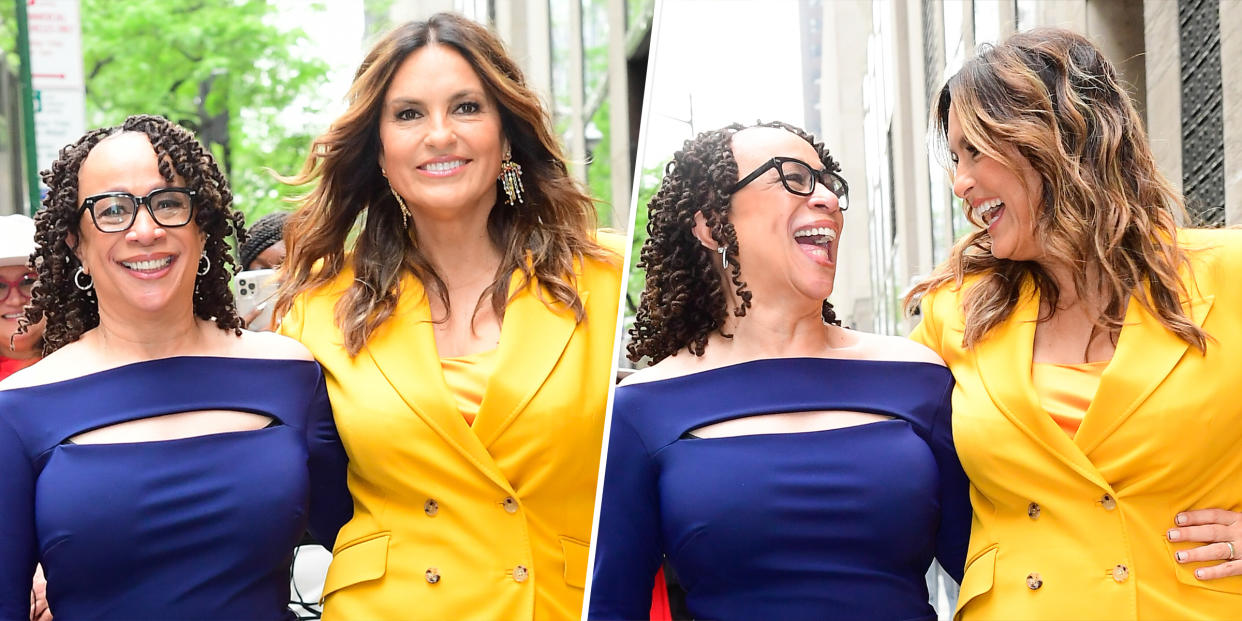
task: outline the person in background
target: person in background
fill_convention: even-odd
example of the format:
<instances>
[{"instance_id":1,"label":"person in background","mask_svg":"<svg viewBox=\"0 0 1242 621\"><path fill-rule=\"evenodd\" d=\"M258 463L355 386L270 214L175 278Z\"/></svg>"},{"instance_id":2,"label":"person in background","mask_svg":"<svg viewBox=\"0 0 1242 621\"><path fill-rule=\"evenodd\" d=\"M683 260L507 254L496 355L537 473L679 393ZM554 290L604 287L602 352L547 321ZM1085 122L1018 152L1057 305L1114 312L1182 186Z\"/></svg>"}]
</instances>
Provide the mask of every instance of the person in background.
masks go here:
<instances>
[{"instance_id":1,"label":"person in background","mask_svg":"<svg viewBox=\"0 0 1242 621\"><path fill-rule=\"evenodd\" d=\"M654 364L629 376L616 391L600 505L589 619L645 619L651 606L653 576L666 558L686 590L685 605L699 619L818 619L935 620L924 575L935 558L957 580L964 560L970 515L966 481L952 448L948 395L954 381L942 361L927 348L902 338L863 333L841 327L830 304L849 194L838 164L823 145L795 126L775 123L752 127L731 126L698 135L675 154L649 207L649 236L641 253L647 281L633 328L630 359L649 358Z\"/></svg>"},{"instance_id":2,"label":"person in background","mask_svg":"<svg viewBox=\"0 0 1242 621\"><path fill-rule=\"evenodd\" d=\"M263 216L247 229L247 240L240 245L238 253L242 270L269 269L278 268L283 262L286 256L286 248L283 238L283 232L288 216L287 212L274 212Z\"/></svg>"},{"instance_id":3,"label":"person in background","mask_svg":"<svg viewBox=\"0 0 1242 621\"><path fill-rule=\"evenodd\" d=\"M283 238L283 230L288 217L287 212L273 212L262 217L248 228L246 240L239 247L240 266L243 271L260 270L274 270L282 264L286 256L286 247ZM270 296L266 299L257 300L258 304L252 309L243 309L243 321L249 330L274 330L275 326L271 315L263 315L270 310L273 301ZM275 277L274 272L264 275L248 274L261 278Z\"/></svg>"},{"instance_id":4,"label":"person in background","mask_svg":"<svg viewBox=\"0 0 1242 621\"><path fill-rule=\"evenodd\" d=\"M16 214L0 217L0 380L39 361L43 353L43 321L31 326L22 334L17 333L18 321L23 315L24 306L30 301L37 276L35 272L28 264L29 258L35 251L35 222L27 216ZM51 615L46 602L46 584L41 567L37 567L34 575L31 597L30 620L35 621L50 621Z\"/></svg>"},{"instance_id":5,"label":"person in background","mask_svg":"<svg viewBox=\"0 0 1242 621\"><path fill-rule=\"evenodd\" d=\"M620 240L596 234L594 202L569 174L548 113L494 33L459 15L439 14L395 28L375 43L355 75L346 112L314 143L302 172L289 183L316 185L289 220L277 315L288 309L280 331L305 343L324 367L337 424L348 453L353 518L340 532L324 587L324 619L465 619L564 620L580 618L621 282Z\"/></svg>"},{"instance_id":6,"label":"person in background","mask_svg":"<svg viewBox=\"0 0 1242 621\"><path fill-rule=\"evenodd\" d=\"M908 309L922 296L922 320L911 337L941 354L957 381L952 395L954 440L970 482L974 517L958 608L959 619L1237 619L1242 606L1242 403L1242 231L1179 228L1185 217L1182 197L1158 171L1142 123L1113 65L1083 36L1061 29L1041 29L1017 34L967 60L933 100L932 133L953 174L953 191L978 229L957 242L948 260L910 294Z\"/></svg>"},{"instance_id":7,"label":"person in background","mask_svg":"<svg viewBox=\"0 0 1242 621\"><path fill-rule=\"evenodd\" d=\"M35 250L35 228L33 220L26 216L15 214L0 217L0 380L38 361L43 354L43 323L32 325L25 332L18 334L18 324L25 306L30 301L37 275L27 262Z\"/></svg>"},{"instance_id":8,"label":"person in background","mask_svg":"<svg viewBox=\"0 0 1242 621\"><path fill-rule=\"evenodd\" d=\"M309 523L320 540L330 544L347 515L324 510L347 503L344 456L335 432L321 370L303 346L285 337L242 331L228 286L232 261L228 236L244 237L227 182L209 152L185 129L157 116L138 115L115 127L93 130L63 149L43 178L50 190L36 218L36 288L18 328L19 336L45 318L45 358L0 383L0 619L18 619L41 612L31 601L31 577L38 562L47 575L47 605L62 619L287 619L288 569L292 550Z\"/></svg>"}]
</instances>

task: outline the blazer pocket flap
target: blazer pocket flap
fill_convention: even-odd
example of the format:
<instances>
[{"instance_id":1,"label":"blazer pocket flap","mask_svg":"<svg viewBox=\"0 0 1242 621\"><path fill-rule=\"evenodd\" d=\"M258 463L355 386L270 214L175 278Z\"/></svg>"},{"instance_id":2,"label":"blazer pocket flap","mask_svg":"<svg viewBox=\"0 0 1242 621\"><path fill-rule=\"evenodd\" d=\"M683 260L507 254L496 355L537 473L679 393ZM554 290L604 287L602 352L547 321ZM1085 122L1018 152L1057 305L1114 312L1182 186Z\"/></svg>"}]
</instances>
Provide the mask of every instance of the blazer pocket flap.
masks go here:
<instances>
[{"instance_id":1,"label":"blazer pocket flap","mask_svg":"<svg viewBox=\"0 0 1242 621\"><path fill-rule=\"evenodd\" d=\"M589 544L573 538L560 536L564 559L564 578L567 585L584 590L589 551Z\"/></svg>"},{"instance_id":2,"label":"blazer pocket flap","mask_svg":"<svg viewBox=\"0 0 1242 621\"><path fill-rule=\"evenodd\" d=\"M1214 565L1222 561L1194 562L1183 564L1175 562L1175 552L1191 549L1205 544L1198 542L1171 542L1164 536L1169 562L1174 566L1173 570L1179 582L1194 587L1231 594L1242 594L1242 576L1232 576L1224 578L1201 580L1194 576L1194 570Z\"/></svg>"},{"instance_id":3,"label":"blazer pocket flap","mask_svg":"<svg viewBox=\"0 0 1242 621\"><path fill-rule=\"evenodd\" d=\"M329 594L342 588L363 582L381 578L386 572L387 557L390 534L386 532L352 541L335 550L324 581L323 595L325 599Z\"/></svg>"},{"instance_id":4,"label":"blazer pocket flap","mask_svg":"<svg viewBox=\"0 0 1242 621\"><path fill-rule=\"evenodd\" d=\"M956 619L971 600L992 590L998 546L993 544L967 562L961 584L958 598Z\"/></svg>"}]
</instances>

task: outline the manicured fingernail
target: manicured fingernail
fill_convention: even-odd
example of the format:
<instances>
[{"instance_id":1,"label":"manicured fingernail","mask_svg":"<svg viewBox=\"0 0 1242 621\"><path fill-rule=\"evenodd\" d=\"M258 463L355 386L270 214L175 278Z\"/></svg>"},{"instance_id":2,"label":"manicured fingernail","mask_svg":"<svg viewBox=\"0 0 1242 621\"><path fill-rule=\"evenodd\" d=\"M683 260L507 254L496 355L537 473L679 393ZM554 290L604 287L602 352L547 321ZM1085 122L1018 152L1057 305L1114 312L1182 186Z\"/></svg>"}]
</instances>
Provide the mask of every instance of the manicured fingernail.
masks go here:
<instances>
[{"instance_id":1,"label":"manicured fingernail","mask_svg":"<svg viewBox=\"0 0 1242 621\"><path fill-rule=\"evenodd\" d=\"M1204 576L1204 570L1200 569L1195 571L1195 576L1201 580Z\"/></svg>"},{"instance_id":2,"label":"manicured fingernail","mask_svg":"<svg viewBox=\"0 0 1242 621\"><path fill-rule=\"evenodd\" d=\"M1176 558L1179 562L1183 562L1186 560L1186 556L1185 552L1177 552L1175 556L1176 556Z\"/></svg>"},{"instance_id":3,"label":"manicured fingernail","mask_svg":"<svg viewBox=\"0 0 1242 621\"><path fill-rule=\"evenodd\" d=\"M1180 537L1180 532L1176 529L1171 529L1167 532L1167 536L1170 541L1177 541Z\"/></svg>"},{"instance_id":4,"label":"manicured fingernail","mask_svg":"<svg viewBox=\"0 0 1242 621\"><path fill-rule=\"evenodd\" d=\"M1178 514L1175 518L1175 523L1179 525L1185 525L1187 521L1187 516L1184 514Z\"/></svg>"}]
</instances>

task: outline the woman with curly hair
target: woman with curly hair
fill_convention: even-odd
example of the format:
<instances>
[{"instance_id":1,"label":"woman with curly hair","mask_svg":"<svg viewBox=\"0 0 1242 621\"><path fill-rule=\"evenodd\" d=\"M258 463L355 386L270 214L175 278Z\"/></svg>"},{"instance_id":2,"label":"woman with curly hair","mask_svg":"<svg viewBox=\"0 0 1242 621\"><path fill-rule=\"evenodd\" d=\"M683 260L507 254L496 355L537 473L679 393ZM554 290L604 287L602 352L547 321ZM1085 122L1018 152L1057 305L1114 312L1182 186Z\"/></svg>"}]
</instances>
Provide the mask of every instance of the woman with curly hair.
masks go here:
<instances>
[{"instance_id":1,"label":"woman with curly hair","mask_svg":"<svg viewBox=\"0 0 1242 621\"><path fill-rule=\"evenodd\" d=\"M649 208L649 237L641 253L647 277L629 347L630 359L648 358L655 364L630 376L616 391L604 481L589 616L593 619L634 619L646 616L652 577L666 558L686 589L686 605L696 619L935 619L924 577L934 557L956 578L960 576L969 519L966 484L949 438L949 372L930 350L904 339L861 333L841 327L826 299L832 293L848 191L838 165L821 143L794 126L773 123L747 128L737 125L698 135L676 153Z\"/></svg>"},{"instance_id":2,"label":"woman with curly hair","mask_svg":"<svg viewBox=\"0 0 1242 621\"><path fill-rule=\"evenodd\" d=\"M58 618L141 619L196 618L286 619L289 559L313 512L318 537L330 542L342 518L317 509L336 505L326 496L343 492L343 456L335 436L320 369L303 346L282 336L242 332L228 286L231 257L227 237L241 234L241 215L232 209L229 187L211 155L186 130L158 116L133 116L117 127L94 130L65 148L43 179L50 190L38 215L34 264L39 278L19 331L46 318L44 359L0 384L0 619L25 618L30 612L31 575L40 561L48 579L47 599Z\"/></svg>"},{"instance_id":3,"label":"woman with curly hair","mask_svg":"<svg viewBox=\"0 0 1242 621\"><path fill-rule=\"evenodd\" d=\"M1242 457L1242 401L1236 398L1242 366L1242 232L1184 229L1183 199L1158 172L1140 119L1111 63L1086 38L1066 30L1044 29L1018 34L968 60L933 101L932 134L952 163L954 191L979 229L957 242L948 260L910 295L922 298L923 320L912 336L941 354L958 382L952 395L955 441L970 482L975 517L959 604L960 618L1067 618L1152 619L1234 618L1242 606Z\"/></svg>"},{"instance_id":4,"label":"woman with curly hair","mask_svg":"<svg viewBox=\"0 0 1242 621\"><path fill-rule=\"evenodd\" d=\"M496 36L460 15L439 14L397 27L373 46L355 75L346 112L318 139L296 183L316 183L286 227L287 256L277 310L289 308L280 331L304 342L324 367L337 422L348 455L353 518L341 531L325 583L324 619L578 619L580 613L620 290L621 261L595 237L593 202L568 173L547 113Z\"/></svg>"}]
</instances>

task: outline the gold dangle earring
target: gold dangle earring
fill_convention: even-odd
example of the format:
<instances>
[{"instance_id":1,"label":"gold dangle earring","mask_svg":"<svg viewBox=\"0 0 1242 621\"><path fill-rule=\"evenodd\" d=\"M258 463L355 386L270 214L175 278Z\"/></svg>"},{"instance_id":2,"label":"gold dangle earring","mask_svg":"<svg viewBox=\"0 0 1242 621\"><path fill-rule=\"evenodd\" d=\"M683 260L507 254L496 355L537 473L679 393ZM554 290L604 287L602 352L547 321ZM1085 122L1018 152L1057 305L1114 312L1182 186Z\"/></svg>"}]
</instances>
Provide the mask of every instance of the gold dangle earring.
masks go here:
<instances>
[{"instance_id":1,"label":"gold dangle earring","mask_svg":"<svg viewBox=\"0 0 1242 621\"><path fill-rule=\"evenodd\" d=\"M524 201L524 187L521 178L522 167L512 159L511 149L507 147L501 166L501 171L498 177L506 196L506 205L513 206Z\"/></svg>"},{"instance_id":2,"label":"gold dangle earring","mask_svg":"<svg viewBox=\"0 0 1242 621\"><path fill-rule=\"evenodd\" d=\"M392 186L389 180L389 188L397 203L400 209L403 221L403 226L407 231L409 228L409 222L411 215L405 202ZM387 180L388 180L385 169L381 168L381 175Z\"/></svg>"}]
</instances>

